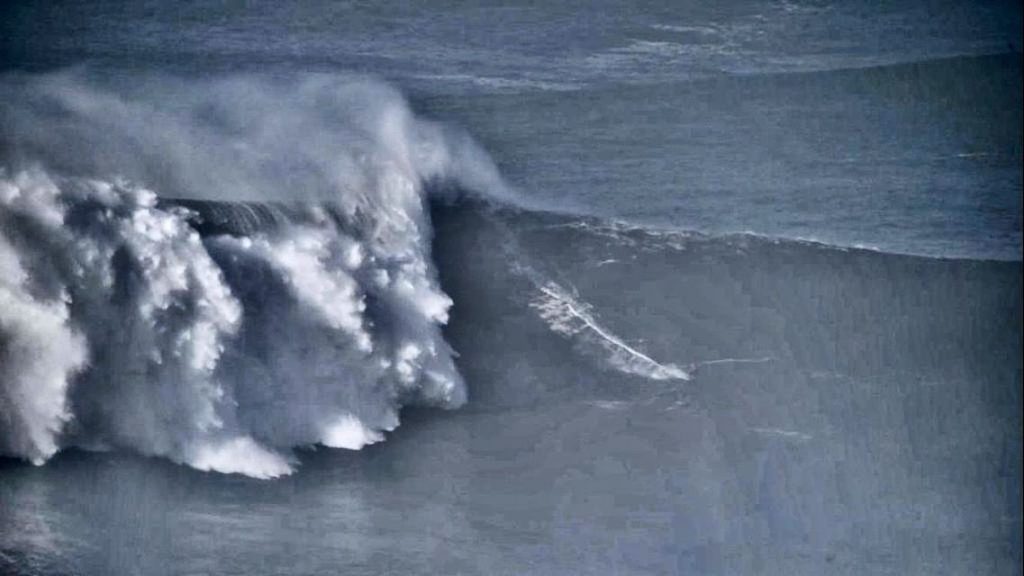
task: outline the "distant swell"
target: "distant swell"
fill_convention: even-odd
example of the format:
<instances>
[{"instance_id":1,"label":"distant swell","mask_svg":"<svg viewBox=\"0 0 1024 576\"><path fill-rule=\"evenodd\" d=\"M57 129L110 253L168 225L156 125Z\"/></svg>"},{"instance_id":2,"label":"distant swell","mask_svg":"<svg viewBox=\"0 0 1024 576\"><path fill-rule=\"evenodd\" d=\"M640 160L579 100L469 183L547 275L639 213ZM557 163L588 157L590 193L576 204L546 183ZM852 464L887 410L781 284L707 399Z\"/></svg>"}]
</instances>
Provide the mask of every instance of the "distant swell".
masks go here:
<instances>
[{"instance_id":1,"label":"distant swell","mask_svg":"<svg viewBox=\"0 0 1024 576\"><path fill-rule=\"evenodd\" d=\"M7 79L1 98L0 239L0 452L43 463L63 447L120 448L171 459L201 469L267 478L289 473L294 467L293 447L314 444L353 449L375 442L397 426L400 406L412 402L453 408L465 401L465 388L440 331L452 302L440 289L429 251L432 234L423 196L423 183L451 179L461 187L500 190L500 180L487 158L469 139L414 117L398 94L381 84L353 78L312 77L292 85L251 78L202 83L150 78L125 91L115 91L66 75ZM262 209L236 203L224 213L203 216L183 205L159 201L158 194L227 201L256 200ZM273 203L292 206L287 212L266 208Z\"/></svg>"}]
</instances>

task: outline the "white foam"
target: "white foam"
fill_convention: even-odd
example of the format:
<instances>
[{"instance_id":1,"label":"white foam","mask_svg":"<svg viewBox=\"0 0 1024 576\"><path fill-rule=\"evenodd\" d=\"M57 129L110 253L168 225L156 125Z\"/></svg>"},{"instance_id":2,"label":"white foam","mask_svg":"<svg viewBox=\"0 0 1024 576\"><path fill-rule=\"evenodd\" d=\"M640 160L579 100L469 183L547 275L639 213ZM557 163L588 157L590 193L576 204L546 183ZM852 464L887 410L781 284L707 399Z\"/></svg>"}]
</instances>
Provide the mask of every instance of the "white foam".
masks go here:
<instances>
[{"instance_id":1,"label":"white foam","mask_svg":"<svg viewBox=\"0 0 1024 576\"><path fill-rule=\"evenodd\" d=\"M218 407L225 392L214 372L223 350L224 339L236 329L241 311L217 268L181 215L156 209L153 193L89 180L59 182L37 171L17 174L3 184L21 190L0 206L4 226L0 244L14 246L25 269L20 279L23 304L51 313L33 315L34 323L13 325L5 339L23 343L41 328L55 333L48 338L31 340L31 346L12 348L10 366L41 358L50 368L48 394L37 380L37 389L19 394L19 377L5 377L1 384L5 394L16 397L7 410L17 413L46 399L52 416L60 405L75 409L63 417L23 421L6 435L16 438L42 425L51 432L45 451L6 446L7 452L38 460L50 456L63 440L63 424L75 418L76 430L84 444L107 444L130 447L144 453L185 460L187 446L198 439L218 434L223 422ZM32 371L20 366L21 377ZM17 201L31 196L31 202Z\"/></svg>"},{"instance_id":2,"label":"white foam","mask_svg":"<svg viewBox=\"0 0 1024 576\"><path fill-rule=\"evenodd\" d=\"M67 390L71 376L84 367L87 353L84 338L68 326L68 311L65 293L53 299L39 299L29 293L27 275L12 247L0 235L0 410L0 451L21 455L39 465L57 451L59 434L71 417L67 401Z\"/></svg>"},{"instance_id":3,"label":"white foam","mask_svg":"<svg viewBox=\"0 0 1024 576\"><path fill-rule=\"evenodd\" d=\"M239 437L212 443L203 443L193 449L193 454L184 462L196 469L230 474L235 473L261 479L271 479L293 473L293 469L287 458L263 447L249 437Z\"/></svg>"},{"instance_id":4,"label":"white foam","mask_svg":"<svg viewBox=\"0 0 1024 576\"><path fill-rule=\"evenodd\" d=\"M464 385L440 330L453 302L439 288L430 255L431 229L424 202L424 182L450 178L464 188L508 194L488 157L466 137L414 117L399 94L381 83L348 77L312 76L292 85L251 77L204 83L142 77L132 89L118 92L102 88L73 73L29 78L0 88L9 167L0 180L0 452L43 462L64 446L107 446L163 457L204 470L271 478L293 470L292 447L315 444L356 449L380 439L397 425L401 401L455 407L465 401ZM308 214L246 236L199 237L186 210L162 206L154 189L171 195L216 200L302 201ZM61 114L39 115L44 108Z\"/></svg>"},{"instance_id":5,"label":"white foam","mask_svg":"<svg viewBox=\"0 0 1024 576\"><path fill-rule=\"evenodd\" d=\"M326 446L334 448L342 448L352 450L358 450L367 445L375 443L383 440L383 434L367 427L357 418L351 415L343 415L327 427L323 434L322 443Z\"/></svg>"},{"instance_id":6,"label":"white foam","mask_svg":"<svg viewBox=\"0 0 1024 576\"><path fill-rule=\"evenodd\" d=\"M800 442L805 442L813 439L813 436L802 432L777 428L756 428L750 428L750 430L762 435L777 437L781 439Z\"/></svg>"}]
</instances>

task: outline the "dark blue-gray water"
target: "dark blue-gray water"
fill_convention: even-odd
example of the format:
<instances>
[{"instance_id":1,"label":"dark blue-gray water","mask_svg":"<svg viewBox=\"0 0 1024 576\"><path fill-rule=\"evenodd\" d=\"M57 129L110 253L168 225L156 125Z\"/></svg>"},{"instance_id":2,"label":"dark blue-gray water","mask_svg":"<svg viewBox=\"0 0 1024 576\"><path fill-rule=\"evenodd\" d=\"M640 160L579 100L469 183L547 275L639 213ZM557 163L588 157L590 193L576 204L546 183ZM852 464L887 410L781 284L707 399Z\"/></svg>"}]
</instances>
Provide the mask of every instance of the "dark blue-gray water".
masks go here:
<instances>
[{"instance_id":1,"label":"dark blue-gray water","mask_svg":"<svg viewBox=\"0 0 1024 576\"><path fill-rule=\"evenodd\" d=\"M1022 526L1021 5L1014 2L903 2L885 4L782 1L508 4L303 3L6 2L0 10L0 455L0 555L0 573L22 574L1020 574Z\"/></svg>"}]
</instances>

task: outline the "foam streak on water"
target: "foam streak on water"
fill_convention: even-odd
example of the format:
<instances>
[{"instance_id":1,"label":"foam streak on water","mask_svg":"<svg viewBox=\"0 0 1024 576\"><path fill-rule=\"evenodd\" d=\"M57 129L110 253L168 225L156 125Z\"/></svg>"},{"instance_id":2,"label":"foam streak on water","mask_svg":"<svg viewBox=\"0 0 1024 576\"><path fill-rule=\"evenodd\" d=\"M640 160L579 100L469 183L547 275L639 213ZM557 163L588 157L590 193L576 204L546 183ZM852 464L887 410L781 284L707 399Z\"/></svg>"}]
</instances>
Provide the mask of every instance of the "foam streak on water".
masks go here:
<instances>
[{"instance_id":1,"label":"foam streak on water","mask_svg":"<svg viewBox=\"0 0 1024 576\"><path fill-rule=\"evenodd\" d=\"M604 350L609 364L622 372L639 375L655 380L687 380L691 377L685 370L673 364L667 363L660 363L624 341L599 323L590 310L590 306L573 297L569 292L554 282L548 282L537 287L541 295L530 304L555 332L568 336L578 336Z\"/></svg>"}]
</instances>

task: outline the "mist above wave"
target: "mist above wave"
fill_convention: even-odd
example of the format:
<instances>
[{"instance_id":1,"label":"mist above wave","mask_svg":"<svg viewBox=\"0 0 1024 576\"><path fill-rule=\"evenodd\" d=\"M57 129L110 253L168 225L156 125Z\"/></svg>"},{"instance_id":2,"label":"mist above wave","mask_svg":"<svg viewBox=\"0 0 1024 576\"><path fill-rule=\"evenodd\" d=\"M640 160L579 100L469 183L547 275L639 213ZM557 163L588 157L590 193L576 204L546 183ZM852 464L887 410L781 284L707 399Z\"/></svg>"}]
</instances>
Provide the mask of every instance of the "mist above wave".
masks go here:
<instances>
[{"instance_id":1,"label":"mist above wave","mask_svg":"<svg viewBox=\"0 0 1024 576\"><path fill-rule=\"evenodd\" d=\"M337 74L298 74L280 77L249 75L207 79L190 79L149 74L129 78L100 79L83 69L43 75L7 74L0 83L0 156L8 166L43 166L58 173L103 178L115 175L137 181L162 196L229 201L336 201L343 196L349 206L372 204L380 207L400 193L399 178L418 183L425 180L452 179L470 189L498 194L505 188L489 157L464 132L414 116L403 96L388 84L365 77Z\"/></svg>"},{"instance_id":2,"label":"mist above wave","mask_svg":"<svg viewBox=\"0 0 1024 576\"><path fill-rule=\"evenodd\" d=\"M0 156L0 452L42 463L64 446L113 447L164 457L202 469L272 478L293 470L292 447L312 444L359 449L398 425L398 408L409 401L455 408L465 400L464 385L440 331L452 302L440 289L430 254L431 227L425 210L424 183L453 180L459 188L501 193L504 189L490 160L468 137L414 116L398 92L378 82L348 77L310 76L291 81L250 78L203 81L145 78L116 89L87 80L80 72L54 75L8 78L0 92ZM273 201L300 206L281 226L248 234L198 234L196 213L159 202L157 195L203 199Z\"/></svg>"}]
</instances>

